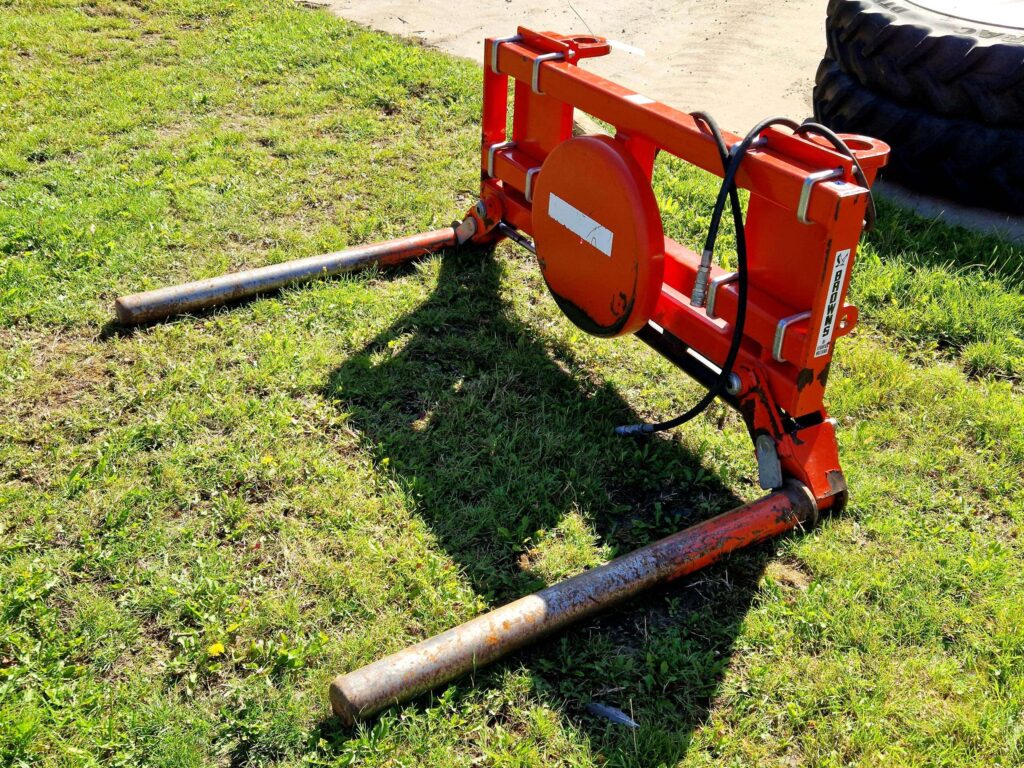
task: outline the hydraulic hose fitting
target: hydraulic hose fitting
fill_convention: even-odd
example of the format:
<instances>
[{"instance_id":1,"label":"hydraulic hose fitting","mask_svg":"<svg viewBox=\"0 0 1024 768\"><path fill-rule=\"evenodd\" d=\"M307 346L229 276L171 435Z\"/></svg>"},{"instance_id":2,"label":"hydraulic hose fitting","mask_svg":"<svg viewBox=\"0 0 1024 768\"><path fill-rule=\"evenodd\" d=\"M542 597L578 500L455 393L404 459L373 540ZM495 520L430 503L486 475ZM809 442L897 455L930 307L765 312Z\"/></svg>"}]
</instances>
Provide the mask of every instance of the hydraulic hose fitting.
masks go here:
<instances>
[{"instance_id":1,"label":"hydraulic hose fitting","mask_svg":"<svg viewBox=\"0 0 1024 768\"><path fill-rule=\"evenodd\" d=\"M614 434L618 436L634 436L653 433L655 430L654 425L649 423L641 423L637 424L618 426L614 428Z\"/></svg>"},{"instance_id":2,"label":"hydraulic hose fitting","mask_svg":"<svg viewBox=\"0 0 1024 768\"><path fill-rule=\"evenodd\" d=\"M710 250L704 250L702 256L700 264L697 271L694 286L691 295L691 305L697 308L701 308L705 307L707 298L707 291L709 282L712 259L712 254Z\"/></svg>"}]
</instances>

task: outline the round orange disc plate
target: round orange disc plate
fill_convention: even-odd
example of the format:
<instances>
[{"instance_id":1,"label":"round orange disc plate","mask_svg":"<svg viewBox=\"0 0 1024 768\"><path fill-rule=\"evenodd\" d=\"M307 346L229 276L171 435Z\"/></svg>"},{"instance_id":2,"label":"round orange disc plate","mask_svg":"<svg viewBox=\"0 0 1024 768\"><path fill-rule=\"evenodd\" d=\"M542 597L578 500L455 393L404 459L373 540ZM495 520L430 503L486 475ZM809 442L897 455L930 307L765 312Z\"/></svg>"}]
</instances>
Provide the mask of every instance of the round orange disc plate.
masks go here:
<instances>
[{"instance_id":1,"label":"round orange disc plate","mask_svg":"<svg viewBox=\"0 0 1024 768\"><path fill-rule=\"evenodd\" d=\"M633 157L613 137L583 136L564 141L550 153L537 177L532 214L533 234L539 262L545 280L558 305L574 324L593 335L608 337L632 333L643 327L649 319L662 288L664 237L659 210L650 183Z\"/></svg>"}]
</instances>

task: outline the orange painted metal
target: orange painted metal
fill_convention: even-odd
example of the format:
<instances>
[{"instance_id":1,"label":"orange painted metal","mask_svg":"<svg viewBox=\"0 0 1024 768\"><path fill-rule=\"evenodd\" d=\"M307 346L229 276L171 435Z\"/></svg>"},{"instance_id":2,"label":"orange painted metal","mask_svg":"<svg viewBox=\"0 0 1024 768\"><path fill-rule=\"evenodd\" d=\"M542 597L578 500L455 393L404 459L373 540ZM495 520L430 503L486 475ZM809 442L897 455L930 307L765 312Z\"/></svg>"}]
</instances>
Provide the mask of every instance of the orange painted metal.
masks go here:
<instances>
[{"instance_id":1,"label":"orange painted metal","mask_svg":"<svg viewBox=\"0 0 1024 768\"><path fill-rule=\"evenodd\" d=\"M602 39L569 37L519 28L517 38L486 40L481 161L481 198L488 214L480 219L476 239L481 242L494 237L493 228L499 220L535 237L542 269L559 266L556 294L583 296L596 313L609 285L624 282L618 264L592 273L580 267L587 262L579 244L553 238L551 222L534 190L561 189L559 196L595 221L617 221L613 236L638 240L636 270L656 274L661 261L662 282L649 314L650 326L642 323L650 293L645 279L638 279L636 306L622 329L651 329L718 366L724 363L732 337L738 299L737 284L728 272L714 265L711 274L713 304L695 308L690 302L700 256L669 238L662 239L660 260L646 239L628 233L630 229L650 229L655 240L661 233L635 195L608 192L603 203L592 182L616 176L578 163L568 168L557 158L580 140L571 138L573 110L581 110L613 126L615 153L632 157L649 188L656 153L661 150L721 177L721 160L711 133L694 117L580 69L580 59L609 52ZM734 369L741 382L735 399L753 438L767 433L776 446L784 474L806 483L824 509L846 495L833 428L823 398L836 339L852 331L859 314L845 299L870 192L855 180L851 160L822 140L771 128L762 133L763 142L745 156L735 181L750 192L746 219L749 289L744 337ZM870 137L843 135L871 184L888 157L888 145ZM515 83L511 135L507 135L509 78ZM576 274L580 283L598 281L593 287L570 286L561 269ZM733 146L741 137L726 133L725 142ZM632 172L621 176L633 187L637 179Z\"/></svg>"},{"instance_id":2,"label":"orange painted metal","mask_svg":"<svg viewBox=\"0 0 1024 768\"><path fill-rule=\"evenodd\" d=\"M627 150L609 136L576 137L560 144L548 155L532 195L532 229L542 273L556 301L570 319L584 330L598 336L616 336L638 331L648 323L660 294L663 275L663 233L658 205L645 172Z\"/></svg>"}]
</instances>

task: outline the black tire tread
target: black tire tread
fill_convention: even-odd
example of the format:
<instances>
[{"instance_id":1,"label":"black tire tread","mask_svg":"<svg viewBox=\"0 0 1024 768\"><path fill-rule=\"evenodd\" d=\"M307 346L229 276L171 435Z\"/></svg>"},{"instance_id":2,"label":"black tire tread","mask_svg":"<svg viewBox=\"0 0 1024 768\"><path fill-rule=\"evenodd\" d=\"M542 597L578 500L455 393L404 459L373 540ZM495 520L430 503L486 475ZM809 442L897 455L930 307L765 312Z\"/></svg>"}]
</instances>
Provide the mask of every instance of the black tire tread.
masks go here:
<instances>
[{"instance_id":1,"label":"black tire tread","mask_svg":"<svg viewBox=\"0 0 1024 768\"><path fill-rule=\"evenodd\" d=\"M993 126L1024 126L1024 30L990 28L933 14L899 0L829 0L826 24L828 54L862 85L906 104L918 106L940 115L969 118Z\"/></svg>"},{"instance_id":2,"label":"black tire tread","mask_svg":"<svg viewBox=\"0 0 1024 768\"><path fill-rule=\"evenodd\" d=\"M1024 130L1015 128L994 128L968 120L936 116L915 108L904 106L865 87L844 72L836 61L826 58L818 68L813 98L816 119L834 130L876 137L890 144L892 151L885 175L919 191L965 203L1024 215Z\"/></svg>"}]
</instances>

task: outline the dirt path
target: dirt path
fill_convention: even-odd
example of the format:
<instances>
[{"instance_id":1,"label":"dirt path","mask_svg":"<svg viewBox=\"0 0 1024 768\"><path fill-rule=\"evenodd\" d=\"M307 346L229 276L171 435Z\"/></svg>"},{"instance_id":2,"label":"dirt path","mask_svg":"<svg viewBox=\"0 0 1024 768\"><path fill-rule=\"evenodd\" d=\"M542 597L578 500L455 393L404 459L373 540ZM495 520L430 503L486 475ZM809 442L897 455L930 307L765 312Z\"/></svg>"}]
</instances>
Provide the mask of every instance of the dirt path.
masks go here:
<instances>
[{"instance_id":1,"label":"dirt path","mask_svg":"<svg viewBox=\"0 0 1024 768\"><path fill-rule=\"evenodd\" d=\"M825 0L777 0L771 4L745 0L684 0L672 4L650 0L509 0L477 0L472 3L443 0L328 0L328 7L341 16L386 32L419 39L446 52L482 61L482 41L488 35L511 35L518 25L564 33L595 33L644 51L644 56L617 50L607 57L585 62L584 67L683 110L708 110L726 128L743 133L763 116L783 115L800 120L812 114L810 98L814 74L824 49Z\"/></svg>"}]
</instances>

